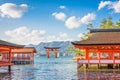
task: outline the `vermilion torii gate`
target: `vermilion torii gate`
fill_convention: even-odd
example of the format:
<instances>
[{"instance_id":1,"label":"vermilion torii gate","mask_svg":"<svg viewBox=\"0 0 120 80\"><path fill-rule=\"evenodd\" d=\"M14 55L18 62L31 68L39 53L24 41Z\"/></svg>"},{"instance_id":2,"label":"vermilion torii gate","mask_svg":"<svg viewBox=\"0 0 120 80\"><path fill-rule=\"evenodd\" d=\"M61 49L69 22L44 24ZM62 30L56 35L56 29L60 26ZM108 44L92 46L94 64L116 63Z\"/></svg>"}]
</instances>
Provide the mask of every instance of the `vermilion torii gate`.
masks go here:
<instances>
[{"instance_id":1,"label":"vermilion torii gate","mask_svg":"<svg viewBox=\"0 0 120 80\"><path fill-rule=\"evenodd\" d=\"M47 58L50 58L50 52L53 51L54 51L55 57L56 59L58 57L59 53L59 48L61 47L43 47L46 49L47 55L46 53Z\"/></svg>"}]
</instances>

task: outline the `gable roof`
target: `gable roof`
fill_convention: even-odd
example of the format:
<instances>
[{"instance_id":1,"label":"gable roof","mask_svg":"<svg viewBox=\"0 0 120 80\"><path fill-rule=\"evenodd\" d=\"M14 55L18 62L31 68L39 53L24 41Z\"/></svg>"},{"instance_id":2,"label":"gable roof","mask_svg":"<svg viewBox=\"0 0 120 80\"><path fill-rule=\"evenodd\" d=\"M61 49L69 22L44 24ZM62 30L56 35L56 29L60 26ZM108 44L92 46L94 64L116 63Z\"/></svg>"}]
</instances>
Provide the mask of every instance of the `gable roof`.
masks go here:
<instances>
[{"instance_id":1,"label":"gable roof","mask_svg":"<svg viewBox=\"0 0 120 80\"><path fill-rule=\"evenodd\" d=\"M91 33L93 34L89 37L88 38L87 40L78 41L72 42L72 44L81 45L118 45L119 44L120 46L120 29L91 29L90 32Z\"/></svg>"},{"instance_id":2,"label":"gable roof","mask_svg":"<svg viewBox=\"0 0 120 80\"><path fill-rule=\"evenodd\" d=\"M0 40L0 45L5 46L18 47L24 47L24 45L20 45L12 43L6 41Z\"/></svg>"}]
</instances>

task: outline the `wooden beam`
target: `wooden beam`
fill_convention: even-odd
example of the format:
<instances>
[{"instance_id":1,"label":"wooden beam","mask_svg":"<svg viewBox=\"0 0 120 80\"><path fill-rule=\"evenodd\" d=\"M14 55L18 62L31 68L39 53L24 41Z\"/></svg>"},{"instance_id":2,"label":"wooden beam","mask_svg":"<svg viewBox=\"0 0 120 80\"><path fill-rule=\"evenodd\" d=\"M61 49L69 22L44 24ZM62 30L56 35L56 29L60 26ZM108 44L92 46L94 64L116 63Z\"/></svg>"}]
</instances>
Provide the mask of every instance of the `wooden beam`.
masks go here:
<instances>
[{"instance_id":1,"label":"wooden beam","mask_svg":"<svg viewBox=\"0 0 120 80\"><path fill-rule=\"evenodd\" d=\"M14 53L35 53L37 51L33 48L21 48L19 49L12 49L11 52Z\"/></svg>"}]
</instances>

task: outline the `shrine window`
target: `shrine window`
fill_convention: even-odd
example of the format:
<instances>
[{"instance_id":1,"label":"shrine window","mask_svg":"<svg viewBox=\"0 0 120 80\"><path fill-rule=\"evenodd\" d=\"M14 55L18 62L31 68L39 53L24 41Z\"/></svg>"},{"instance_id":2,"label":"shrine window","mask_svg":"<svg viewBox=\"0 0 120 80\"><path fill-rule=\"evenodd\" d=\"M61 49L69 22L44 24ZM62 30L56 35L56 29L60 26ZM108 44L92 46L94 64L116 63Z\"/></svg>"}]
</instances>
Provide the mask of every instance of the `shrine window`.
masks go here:
<instances>
[{"instance_id":1,"label":"shrine window","mask_svg":"<svg viewBox=\"0 0 120 80\"><path fill-rule=\"evenodd\" d=\"M94 59L98 58L99 57L97 52L90 52L89 54L89 58Z\"/></svg>"},{"instance_id":2,"label":"shrine window","mask_svg":"<svg viewBox=\"0 0 120 80\"><path fill-rule=\"evenodd\" d=\"M1 52L0 53L0 62L2 60L3 56Z\"/></svg>"},{"instance_id":3,"label":"shrine window","mask_svg":"<svg viewBox=\"0 0 120 80\"><path fill-rule=\"evenodd\" d=\"M103 51L100 55L100 58L103 59L108 59L109 57L108 53L104 52Z\"/></svg>"},{"instance_id":4,"label":"shrine window","mask_svg":"<svg viewBox=\"0 0 120 80\"><path fill-rule=\"evenodd\" d=\"M120 54L120 53L114 53L114 57L115 59L119 59L120 57L119 58Z\"/></svg>"}]
</instances>

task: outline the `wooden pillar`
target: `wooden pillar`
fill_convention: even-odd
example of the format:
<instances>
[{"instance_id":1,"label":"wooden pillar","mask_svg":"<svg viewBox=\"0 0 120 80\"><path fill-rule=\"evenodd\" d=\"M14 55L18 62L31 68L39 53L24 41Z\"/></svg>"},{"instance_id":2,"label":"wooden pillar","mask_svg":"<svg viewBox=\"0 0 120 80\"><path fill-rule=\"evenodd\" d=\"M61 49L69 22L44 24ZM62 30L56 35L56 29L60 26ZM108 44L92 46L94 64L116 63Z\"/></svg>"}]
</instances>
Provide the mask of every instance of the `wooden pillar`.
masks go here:
<instances>
[{"instance_id":1,"label":"wooden pillar","mask_svg":"<svg viewBox=\"0 0 120 80\"><path fill-rule=\"evenodd\" d=\"M12 55L11 50L10 48L9 55L9 61L8 70L10 73L11 70L11 66L12 57L11 53Z\"/></svg>"},{"instance_id":2,"label":"wooden pillar","mask_svg":"<svg viewBox=\"0 0 120 80\"><path fill-rule=\"evenodd\" d=\"M98 69L100 69L101 64L100 63L100 53L98 49L98 59L99 61L98 65Z\"/></svg>"},{"instance_id":3,"label":"wooden pillar","mask_svg":"<svg viewBox=\"0 0 120 80\"><path fill-rule=\"evenodd\" d=\"M87 50L86 48L86 54L85 55L87 60L89 57L88 48Z\"/></svg>"},{"instance_id":4,"label":"wooden pillar","mask_svg":"<svg viewBox=\"0 0 120 80\"><path fill-rule=\"evenodd\" d=\"M86 69L88 69L88 64L86 64Z\"/></svg>"},{"instance_id":5,"label":"wooden pillar","mask_svg":"<svg viewBox=\"0 0 120 80\"><path fill-rule=\"evenodd\" d=\"M113 64L113 69L115 69L115 61L114 52L112 50L112 54Z\"/></svg>"},{"instance_id":6,"label":"wooden pillar","mask_svg":"<svg viewBox=\"0 0 120 80\"><path fill-rule=\"evenodd\" d=\"M14 59L14 53L10 54L12 55L12 62Z\"/></svg>"},{"instance_id":7,"label":"wooden pillar","mask_svg":"<svg viewBox=\"0 0 120 80\"><path fill-rule=\"evenodd\" d=\"M51 50L47 49L47 58L50 58L50 51Z\"/></svg>"},{"instance_id":8,"label":"wooden pillar","mask_svg":"<svg viewBox=\"0 0 120 80\"><path fill-rule=\"evenodd\" d=\"M54 49L55 57L56 59L58 56L58 50L56 49Z\"/></svg>"},{"instance_id":9,"label":"wooden pillar","mask_svg":"<svg viewBox=\"0 0 120 80\"><path fill-rule=\"evenodd\" d=\"M88 63L86 64L86 68L89 68L89 63L90 65L89 60L89 52L87 48L86 50L86 60L88 60Z\"/></svg>"},{"instance_id":10,"label":"wooden pillar","mask_svg":"<svg viewBox=\"0 0 120 80\"><path fill-rule=\"evenodd\" d=\"M57 58L58 53L56 51L55 54L55 58Z\"/></svg>"},{"instance_id":11,"label":"wooden pillar","mask_svg":"<svg viewBox=\"0 0 120 80\"><path fill-rule=\"evenodd\" d=\"M8 66L8 71L11 72L11 65Z\"/></svg>"},{"instance_id":12,"label":"wooden pillar","mask_svg":"<svg viewBox=\"0 0 120 80\"><path fill-rule=\"evenodd\" d=\"M34 53L32 53L33 57L33 64L34 62Z\"/></svg>"}]
</instances>

